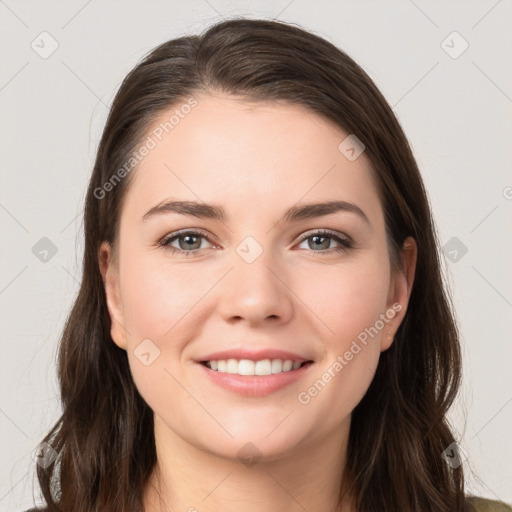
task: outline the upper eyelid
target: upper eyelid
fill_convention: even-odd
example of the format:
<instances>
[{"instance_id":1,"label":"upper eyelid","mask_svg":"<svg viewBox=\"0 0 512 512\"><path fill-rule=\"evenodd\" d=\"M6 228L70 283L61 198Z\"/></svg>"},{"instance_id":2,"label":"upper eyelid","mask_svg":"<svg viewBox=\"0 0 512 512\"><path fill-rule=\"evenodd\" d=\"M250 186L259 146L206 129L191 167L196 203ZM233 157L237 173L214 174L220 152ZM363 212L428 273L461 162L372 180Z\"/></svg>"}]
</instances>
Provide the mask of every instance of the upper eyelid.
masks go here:
<instances>
[{"instance_id":1,"label":"upper eyelid","mask_svg":"<svg viewBox=\"0 0 512 512\"><path fill-rule=\"evenodd\" d=\"M326 236L337 236L344 239L348 241L353 240L349 236L344 233L337 231L325 228L317 228L315 229L309 230L300 235L300 240L304 239L319 233Z\"/></svg>"}]
</instances>

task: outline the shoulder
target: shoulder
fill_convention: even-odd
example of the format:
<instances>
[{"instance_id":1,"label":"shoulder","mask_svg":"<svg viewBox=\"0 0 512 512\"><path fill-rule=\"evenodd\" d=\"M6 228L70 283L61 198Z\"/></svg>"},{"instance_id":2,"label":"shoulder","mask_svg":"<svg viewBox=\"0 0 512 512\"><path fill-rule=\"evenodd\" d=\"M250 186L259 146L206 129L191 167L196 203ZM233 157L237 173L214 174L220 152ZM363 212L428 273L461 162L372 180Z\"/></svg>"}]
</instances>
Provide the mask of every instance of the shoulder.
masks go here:
<instances>
[{"instance_id":1,"label":"shoulder","mask_svg":"<svg viewBox=\"0 0 512 512\"><path fill-rule=\"evenodd\" d=\"M501 501L493 500L488 499L474 496L468 496L466 500L469 506L468 512L512 512L512 506L508 504Z\"/></svg>"}]
</instances>

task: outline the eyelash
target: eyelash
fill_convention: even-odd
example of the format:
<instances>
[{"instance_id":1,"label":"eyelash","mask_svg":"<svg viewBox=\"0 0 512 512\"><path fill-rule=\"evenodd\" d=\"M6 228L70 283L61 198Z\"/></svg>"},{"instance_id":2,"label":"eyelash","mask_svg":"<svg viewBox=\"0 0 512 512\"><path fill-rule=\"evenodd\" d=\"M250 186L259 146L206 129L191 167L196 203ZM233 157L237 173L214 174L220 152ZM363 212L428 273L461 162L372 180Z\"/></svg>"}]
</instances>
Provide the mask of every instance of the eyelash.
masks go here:
<instances>
[{"instance_id":1,"label":"eyelash","mask_svg":"<svg viewBox=\"0 0 512 512\"><path fill-rule=\"evenodd\" d=\"M352 241L347 237L341 236L328 230L320 229L310 234L300 237L299 243L301 243L305 240L317 236L330 238L341 244L340 247L323 251L308 250L314 254L326 254L341 253L346 251L352 247ZM178 233L169 235L158 242L157 245L164 248L172 253L182 253L186 257L191 256L196 253L197 253L202 249L188 250L178 249L170 245L171 242L182 237L189 235L206 239L210 243L215 244L208 235L199 231L184 231Z\"/></svg>"}]
</instances>

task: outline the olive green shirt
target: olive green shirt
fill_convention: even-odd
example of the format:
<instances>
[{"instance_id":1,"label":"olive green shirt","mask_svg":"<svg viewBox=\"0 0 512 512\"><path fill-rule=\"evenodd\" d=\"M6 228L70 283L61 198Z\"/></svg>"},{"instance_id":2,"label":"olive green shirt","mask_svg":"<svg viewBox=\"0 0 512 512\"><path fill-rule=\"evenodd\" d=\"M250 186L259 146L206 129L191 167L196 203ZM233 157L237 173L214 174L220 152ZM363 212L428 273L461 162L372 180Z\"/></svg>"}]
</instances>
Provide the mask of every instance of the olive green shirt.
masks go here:
<instances>
[{"instance_id":1,"label":"olive green shirt","mask_svg":"<svg viewBox=\"0 0 512 512\"><path fill-rule=\"evenodd\" d=\"M466 498L469 505L468 512L512 512L512 506L503 502L499 501L476 497L471 496Z\"/></svg>"}]
</instances>

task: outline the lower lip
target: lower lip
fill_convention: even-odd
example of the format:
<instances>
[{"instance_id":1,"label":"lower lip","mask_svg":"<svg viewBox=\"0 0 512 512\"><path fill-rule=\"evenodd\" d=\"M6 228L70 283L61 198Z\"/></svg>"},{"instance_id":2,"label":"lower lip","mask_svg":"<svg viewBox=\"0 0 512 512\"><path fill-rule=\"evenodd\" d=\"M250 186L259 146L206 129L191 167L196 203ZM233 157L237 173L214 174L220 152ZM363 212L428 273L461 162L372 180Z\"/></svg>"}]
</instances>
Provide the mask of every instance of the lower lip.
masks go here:
<instances>
[{"instance_id":1,"label":"lower lip","mask_svg":"<svg viewBox=\"0 0 512 512\"><path fill-rule=\"evenodd\" d=\"M217 385L243 396L259 397L266 396L279 390L295 382L305 375L313 363L310 362L298 369L264 376L244 376L236 374L226 373L213 370L198 362L197 365L202 372Z\"/></svg>"}]
</instances>

